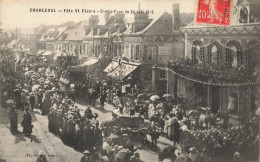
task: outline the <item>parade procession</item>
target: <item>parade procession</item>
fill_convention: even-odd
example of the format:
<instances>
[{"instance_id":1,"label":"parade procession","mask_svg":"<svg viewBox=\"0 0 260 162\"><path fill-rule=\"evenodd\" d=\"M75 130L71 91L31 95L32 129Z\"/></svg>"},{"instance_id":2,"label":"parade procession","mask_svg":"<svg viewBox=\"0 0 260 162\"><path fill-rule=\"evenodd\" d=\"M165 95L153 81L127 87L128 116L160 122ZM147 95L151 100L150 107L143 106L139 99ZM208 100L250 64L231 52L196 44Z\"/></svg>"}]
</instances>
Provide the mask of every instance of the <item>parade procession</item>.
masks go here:
<instances>
[{"instance_id":1,"label":"parade procession","mask_svg":"<svg viewBox=\"0 0 260 162\"><path fill-rule=\"evenodd\" d=\"M91 8L92 13L85 13L84 17L78 12L65 13L54 5L51 9L54 13L29 13L46 15L51 14L74 15L72 19L65 16L55 24L46 17L42 20L19 18L32 23L29 30L23 30L18 24L9 29L5 25L12 22L5 20L0 25L0 162L142 162L258 162L260 158L259 154L260 92L260 0L204 0L176 1L165 1L163 10L156 8L157 1L152 2L151 9L147 9L149 3L145 1L127 2L133 11L122 5L119 12L112 8L107 12L99 13L98 9ZM40 8L23 2L28 11ZM42 21L39 25L32 26L34 21ZM4 4L11 9L16 5ZM115 6L115 1L105 4ZM81 15L81 19L74 19L77 15ZM49 10L48 6L44 6L44 10ZM84 4L84 8L90 9Z\"/></svg>"}]
</instances>

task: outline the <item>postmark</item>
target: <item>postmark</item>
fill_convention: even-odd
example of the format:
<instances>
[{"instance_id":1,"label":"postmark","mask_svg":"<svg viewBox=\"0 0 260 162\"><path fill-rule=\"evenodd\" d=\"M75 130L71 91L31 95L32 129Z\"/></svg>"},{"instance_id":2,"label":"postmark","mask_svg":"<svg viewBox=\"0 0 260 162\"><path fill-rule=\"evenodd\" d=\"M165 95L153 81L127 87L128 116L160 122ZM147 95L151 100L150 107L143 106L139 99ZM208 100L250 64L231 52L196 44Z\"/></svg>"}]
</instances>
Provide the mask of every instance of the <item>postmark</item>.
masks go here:
<instances>
[{"instance_id":1,"label":"postmark","mask_svg":"<svg viewBox=\"0 0 260 162\"><path fill-rule=\"evenodd\" d=\"M198 0L198 4L196 16L196 23L200 23L211 24L227 26L230 24L230 20L231 0Z\"/></svg>"}]
</instances>

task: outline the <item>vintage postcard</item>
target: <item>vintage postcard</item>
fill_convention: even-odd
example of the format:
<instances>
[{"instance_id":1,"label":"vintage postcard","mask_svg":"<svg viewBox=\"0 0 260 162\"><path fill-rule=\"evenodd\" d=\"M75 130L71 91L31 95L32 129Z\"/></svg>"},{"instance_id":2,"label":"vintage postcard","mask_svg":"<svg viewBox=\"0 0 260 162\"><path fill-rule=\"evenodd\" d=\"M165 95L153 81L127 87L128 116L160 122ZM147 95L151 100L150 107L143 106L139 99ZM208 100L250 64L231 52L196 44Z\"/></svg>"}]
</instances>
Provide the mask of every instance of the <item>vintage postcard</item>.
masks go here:
<instances>
[{"instance_id":1,"label":"vintage postcard","mask_svg":"<svg viewBox=\"0 0 260 162\"><path fill-rule=\"evenodd\" d=\"M168 162L259 162L260 74L260 0L254 0L72 0L0 0L0 7L0 162Z\"/></svg>"}]
</instances>

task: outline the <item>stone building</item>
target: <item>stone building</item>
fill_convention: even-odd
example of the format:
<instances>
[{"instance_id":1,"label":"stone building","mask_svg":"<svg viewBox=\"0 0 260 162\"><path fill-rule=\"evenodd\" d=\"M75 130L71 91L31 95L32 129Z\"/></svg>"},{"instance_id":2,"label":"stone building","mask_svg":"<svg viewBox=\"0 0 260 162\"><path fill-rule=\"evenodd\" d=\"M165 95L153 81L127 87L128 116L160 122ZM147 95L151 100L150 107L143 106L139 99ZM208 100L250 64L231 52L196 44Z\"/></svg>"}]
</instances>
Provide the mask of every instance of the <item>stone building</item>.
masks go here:
<instances>
[{"instance_id":1,"label":"stone building","mask_svg":"<svg viewBox=\"0 0 260 162\"><path fill-rule=\"evenodd\" d=\"M154 18L150 18L148 14L143 12L139 7L139 13L135 13L133 19L126 20L126 30L121 34L114 35L113 40L113 53L114 59L111 63L105 70L108 74L110 76L116 77L122 79L127 78L125 79L131 78L134 84L140 84L141 87L145 87L148 85L152 85L152 78L157 78L157 75L160 75L158 70L156 73L152 73L152 67L156 65L166 66L169 59L174 59L181 56L184 57L184 35L179 32L179 27L185 25L180 21L179 4L175 4L173 7L173 15L166 12L163 13ZM155 85L162 87L166 87L166 82L164 77L163 79L154 81ZM165 86L159 86L163 83ZM120 62L121 66L117 63Z\"/></svg>"},{"instance_id":2,"label":"stone building","mask_svg":"<svg viewBox=\"0 0 260 162\"><path fill-rule=\"evenodd\" d=\"M213 113L222 112L233 112L237 115L239 120L245 122L252 116L259 104L259 56L259 42L260 30L259 11L254 9L259 7L260 3L256 1L239 0L237 1L233 0L233 5L230 25L226 27L221 26L205 25L196 24L194 21L186 27L181 28L181 32L185 34L185 59L170 62L164 70L168 72L167 78L168 92L172 94L175 98L182 98L186 99L190 107L206 106L211 107Z\"/></svg>"}]
</instances>

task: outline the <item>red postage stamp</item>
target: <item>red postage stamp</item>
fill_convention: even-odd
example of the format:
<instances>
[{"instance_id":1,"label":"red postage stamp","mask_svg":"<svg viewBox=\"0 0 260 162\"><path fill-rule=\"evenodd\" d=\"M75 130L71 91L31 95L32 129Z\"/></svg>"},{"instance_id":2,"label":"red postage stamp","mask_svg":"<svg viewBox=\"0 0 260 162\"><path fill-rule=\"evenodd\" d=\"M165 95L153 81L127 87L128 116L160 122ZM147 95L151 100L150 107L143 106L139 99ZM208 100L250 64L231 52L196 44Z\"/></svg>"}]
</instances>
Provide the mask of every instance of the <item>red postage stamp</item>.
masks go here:
<instances>
[{"instance_id":1,"label":"red postage stamp","mask_svg":"<svg viewBox=\"0 0 260 162\"><path fill-rule=\"evenodd\" d=\"M198 0L198 5L196 17L196 22L199 23L214 24L228 26L230 23L230 18L231 0Z\"/></svg>"}]
</instances>

